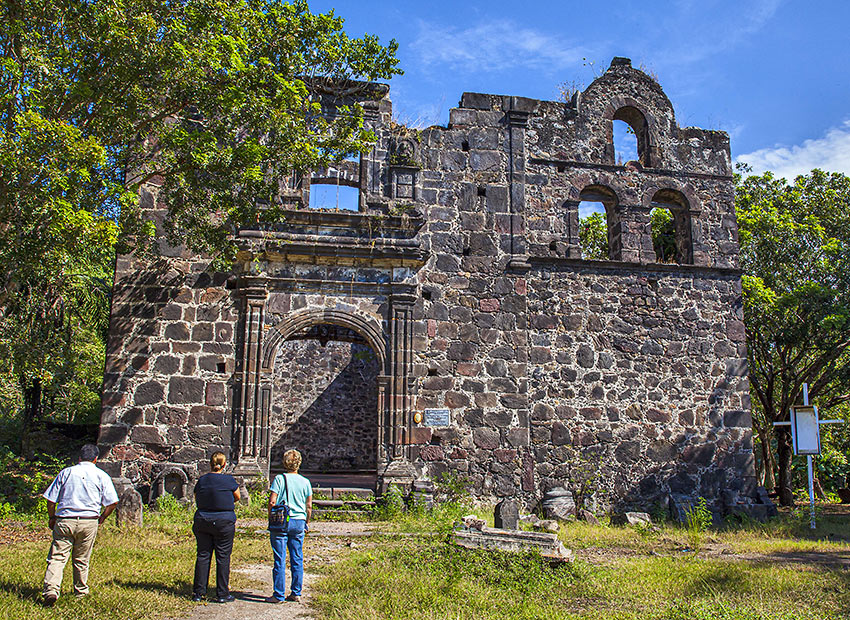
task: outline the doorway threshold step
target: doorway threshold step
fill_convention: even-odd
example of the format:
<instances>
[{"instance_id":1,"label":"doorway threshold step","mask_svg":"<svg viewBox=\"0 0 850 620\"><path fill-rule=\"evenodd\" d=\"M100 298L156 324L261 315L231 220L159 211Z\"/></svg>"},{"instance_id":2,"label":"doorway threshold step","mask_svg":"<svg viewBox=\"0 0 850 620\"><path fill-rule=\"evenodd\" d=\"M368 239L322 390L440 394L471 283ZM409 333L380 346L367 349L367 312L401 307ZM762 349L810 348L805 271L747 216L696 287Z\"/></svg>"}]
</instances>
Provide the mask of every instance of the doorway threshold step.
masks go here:
<instances>
[{"instance_id":1,"label":"doorway threshold step","mask_svg":"<svg viewBox=\"0 0 850 620\"><path fill-rule=\"evenodd\" d=\"M314 485L313 490L314 494L318 494L329 498L335 500L346 498L355 497L359 500L368 501L373 500L375 495L373 490L368 488L342 487L325 487Z\"/></svg>"},{"instance_id":2,"label":"doorway threshold step","mask_svg":"<svg viewBox=\"0 0 850 620\"><path fill-rule=\"evenodd\" d=\"M319 508L340 508L344 506L354 506L359 507L370 506L374 506L375 502L371 500L339 500L313 499L313 506Z\"/></svg>"}]
</instances>

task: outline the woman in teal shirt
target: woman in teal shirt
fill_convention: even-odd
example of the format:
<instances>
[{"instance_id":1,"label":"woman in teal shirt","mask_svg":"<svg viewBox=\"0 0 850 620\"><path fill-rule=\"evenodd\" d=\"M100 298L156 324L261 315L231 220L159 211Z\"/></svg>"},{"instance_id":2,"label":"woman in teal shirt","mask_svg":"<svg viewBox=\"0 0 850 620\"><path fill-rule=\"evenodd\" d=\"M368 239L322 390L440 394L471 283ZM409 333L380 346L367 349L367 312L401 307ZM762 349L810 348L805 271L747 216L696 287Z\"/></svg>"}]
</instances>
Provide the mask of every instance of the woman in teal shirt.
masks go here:
<instances>
[{"instance_id":1,"label":"woman in teal shirt","mask_svg":"<svg viewBox=\"0 0 850 620\"><path fill-rule=\"evenodd\" d=\"M279 503L284 503L290 507L290 517L287 531L270 531L270 538L274 559L273 576L274 594L266 599L270 604L285 601L299 602L303 583L303 559L302 546L305 532L312 513L312 485L307 478L297 473L302 461L302 455L296 450L287 450L283 456L284 474L276 476L271 486L269 501L269 515L271 508ZM285 558L287 550L290 557L291 583L289 596L285 596Z\"/></svg>"}]
</instances>

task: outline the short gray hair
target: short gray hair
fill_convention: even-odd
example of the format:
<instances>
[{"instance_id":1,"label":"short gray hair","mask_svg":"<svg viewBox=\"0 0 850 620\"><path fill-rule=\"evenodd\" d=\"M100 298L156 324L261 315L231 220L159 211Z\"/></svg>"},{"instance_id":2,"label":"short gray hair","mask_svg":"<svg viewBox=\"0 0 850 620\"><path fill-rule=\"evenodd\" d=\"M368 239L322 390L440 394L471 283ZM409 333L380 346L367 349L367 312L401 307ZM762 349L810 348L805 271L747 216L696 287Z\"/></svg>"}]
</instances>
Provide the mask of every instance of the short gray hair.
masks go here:
<instances>
[{"instance_id":1,"label":"short gray hair","mask_svg":"<svg viewBox=\"0 0 850 620\"><path fill-rule=\"evenodd\" d=\"M80 451L80 461L93 461L99 457L99 450L97 446L93 444L85 444Z\"/></svg>"}]
</instances>

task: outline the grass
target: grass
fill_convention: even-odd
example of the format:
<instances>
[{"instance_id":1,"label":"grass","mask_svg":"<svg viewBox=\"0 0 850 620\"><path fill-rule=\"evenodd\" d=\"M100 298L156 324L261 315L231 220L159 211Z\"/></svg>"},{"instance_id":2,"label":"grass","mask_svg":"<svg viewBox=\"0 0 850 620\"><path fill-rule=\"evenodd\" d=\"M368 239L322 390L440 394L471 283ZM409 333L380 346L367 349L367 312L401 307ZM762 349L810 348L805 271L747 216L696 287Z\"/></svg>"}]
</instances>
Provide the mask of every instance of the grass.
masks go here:
<instances>
[{"instance_id":1,"label":"grass","mask_svg":"<svg viewBox=\"0 0 850 620\"><path fill-rule=\"evenodd\" d=\"M535 554L518 555L458 549L446 539L381 538L374 548L355 552L328 568L313 600L322 617L338 620L404 619L453 620L458 618L495 619L706 620L836 620L850 617L850 571L838 569L822 557L793 556L794 552L819 552L850 559L848 515L821 515L818 531L808 530L808 520L793 512L767 524L733 524L703 533L703 553L682 552L689 547L688 529L670 524L651 529L621 528L575 522L562 527L560 536L568 547L578 550L579 561L554 568ZM423 528L428 518L408 516L393 522Z\"/></svg>"},{"instance_id":2,"label":"grass","mask_svg":"<svg viewBox=\"0 0 850 620\"><path fill-rule=\"evenodd\" d=\"M195 558L195 541L191 531L192 510L182 508L145 512L145 527L137 529L119 529L110 522L100 528L93 553L89 578L90 595L81 601L75 600L72 594L72 572L70 560L66 567L60 599L52 610L40 606L41 587L50 543L49 533L44 523L33 522L10 529L11 522L1 523L4 544L0 544L0 620L40 619L85 620L131 620L178 616L186 612L195 604L190 601L192 576ZM233 565L268 562L270 555L267 539L254 536L239 536L234 548ZM231 578L231 587L236 590L250 585L244 576L234 571ZM215 567L213 562L210 585L214 588Z\"/></svg>"},{"instance_id":3,"label":"grass","mask_svg":"<svg viewBox=\"0 0 850 620\"><path fill-rule=\"evenodd\" d=\"M850 577L844 572L821 570L802 570L798 567L776 564L668 556L622 558L609 564L597 565L582 561L554 568L534 554L521 555L462 550L446 542L413 543L409 541L385 541L375 550L359 552L330 567L327 576L318 585L314 601L322 617L343 620L388 618L399 619L480 619L583 618L645 620L727 619L732 620L789 620L793 618L828 620L845 618L850 609Z\"/></svg>"},{"instance_id":4,"label":"grass","mask_svg":"<svg viewBox=\"0 0 850 620\"><path fill-rule=\"evenodd\" d=\"M820 513L816 531L809 530L806 510L783 513L783 517L765 524L746 522L704 532L702 552L682 552L689 545L687 528L671 525L642 529L573 523L562 526L560 537L580 558L575 563L553 566L534 553L514 554L459 549L448 541L452 522L470 512L492 515L492 510L448 503L430 512L415 510L389 515L383 534L360 540L353 550L341 544L337 563L315 562L311 567L322 575L314 590L313 604L319 617L340 620L404 619L427 620L486 619L709 620L836 620L850 617L850 573L818 558L850 558L850 514ZM91 595L80 602L71 597L71 566L67 566L61 599L53 610L42 609L39 600L49 536L42 522L34 521L17 525L0 521L0 540L11 541L0 545L0 619L131 620L181 616L194 606L189 600L195 552L191 528L192 510L167 501L156 511L147 511L144 529L122 531L110 524L101 529L95 546L90 577ZM238 534L232 566L269 563L271 556L265 536ZM235 591L252 586L247 577L234 570L231 583ZM427 537L396 536L399 532L436 533ZM329 542L317 538L307 546ZM251 516L250 510L242 510L239 517ZM333 550L324 548L317 560Z\"/></svg>"}]
</instances>

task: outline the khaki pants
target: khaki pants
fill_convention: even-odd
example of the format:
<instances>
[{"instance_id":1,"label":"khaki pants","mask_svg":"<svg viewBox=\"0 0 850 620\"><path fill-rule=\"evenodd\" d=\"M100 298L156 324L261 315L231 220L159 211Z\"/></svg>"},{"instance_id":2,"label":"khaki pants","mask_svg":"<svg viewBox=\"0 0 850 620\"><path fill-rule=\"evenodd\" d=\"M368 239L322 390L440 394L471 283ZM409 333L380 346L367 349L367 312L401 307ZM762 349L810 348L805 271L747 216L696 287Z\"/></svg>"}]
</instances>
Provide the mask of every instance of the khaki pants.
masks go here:
<instances>
[{"instance_id":1,"label":"khaki pants","mask_svg":"<svg viewBox=\"0 0 850 620\"><path fill-rule=\"evenodd\" d=\"M52 595L59 596L64 569L70 554L72 558L74 586L74 594L79 597L88 594L87 580L89 567L89 562L98 528L98 519L74 519L61 517L56 519L56 523L53 530L53 539L47 560L47 568L44 580L43 591L43 596Z\"/></svg>"}]
</instances>

